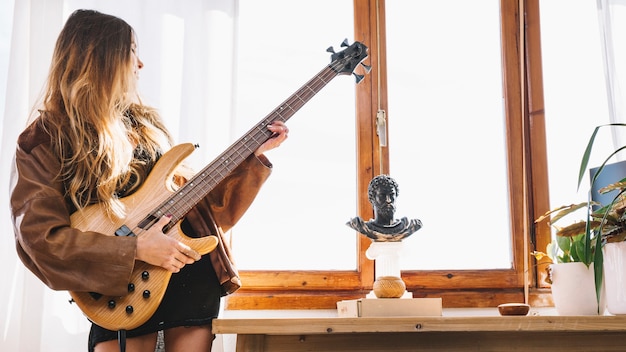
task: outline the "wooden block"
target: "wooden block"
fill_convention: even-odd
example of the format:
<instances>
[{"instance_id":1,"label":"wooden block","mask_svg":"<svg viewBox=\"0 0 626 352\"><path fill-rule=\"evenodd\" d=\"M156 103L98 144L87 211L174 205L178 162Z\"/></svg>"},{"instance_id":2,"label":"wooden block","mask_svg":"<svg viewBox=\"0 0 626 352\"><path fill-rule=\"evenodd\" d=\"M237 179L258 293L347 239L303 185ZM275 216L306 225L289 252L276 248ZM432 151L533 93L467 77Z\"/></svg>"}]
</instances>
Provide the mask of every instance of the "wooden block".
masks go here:
<instances>
[{"instance_id":1,"label":"wooden block","mask_svg":"<svg viewBox=\"0 0 626 352\"><path fill-rule=\"evenodd\" d=\"M346 300L337 302L338 317L375 317L412 316L442 316L442 298L410 298L406 299L400 298L377 298L375 299L366 299Z\"/></svg>"}]
</instances>

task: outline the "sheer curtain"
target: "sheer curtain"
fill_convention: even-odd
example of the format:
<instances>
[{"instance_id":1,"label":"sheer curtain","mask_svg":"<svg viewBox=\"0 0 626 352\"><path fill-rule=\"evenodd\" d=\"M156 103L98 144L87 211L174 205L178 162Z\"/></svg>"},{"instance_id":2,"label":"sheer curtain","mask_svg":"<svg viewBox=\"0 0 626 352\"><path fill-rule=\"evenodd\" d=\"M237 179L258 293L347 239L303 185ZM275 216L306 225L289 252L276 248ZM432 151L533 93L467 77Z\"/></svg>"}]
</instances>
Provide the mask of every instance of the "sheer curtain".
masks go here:
<instances>
[{"instance_id":1,"label":"sheer curtain","mask_svg":"<svg viewBox=\"0 0 626 352\"><path fill-rule=\"evenodd\" d=\"M597 0L598 13L602 46L606 81L607 97L610 121L613 123L623 123L626 119L626 68L624 64L626 61L626 36L626 0ZM626 129L622 128L617 128L612 131L614 147L617 148L626 144ZM624 159L622 154L620 160Z\"/></svg>"},{"instance_id":2,"label":"sheer curtain","mask_svg":"<svg viewBox=\"0 0 626 352\"><path fill-rule=\"evenodd\" d=\"M544 87L550 180L550 195L552 207L586 201L589 181L585 180L577 192L577 178L579 165L587 142L596 126L611 123L626 123L626 0L571 1L567 0L540 0ZM620 146L626 145L626 128L602 128L596 139L589 165L593 167L599 166L610 153ZM612 161L625 160L621 152Z\"/></svg>"},{"instance_id":3,"label":"sheer curtain","mask_svg":"<svg viewBox=\"0 0 626 352\"><path fill-rule=\"evenodd\" d=\"M183 5L175 0L110 0L106 1L68 0L20 0L13 3L13 25L10 38L1 38L4 44L10 39L6 96L2 120L2 142L0 146L0 182L6 190L0 193L5 210L0 213L0 224L3 228L0 247L1 280L0 301L0 351L75 351L86 350L86 341L89 325L77 307L68 303L70 297L67 292L55 292L49 289L24 268L16 255L13 232L8 209L8 196L9 172L17 135L22 130L45 81L55 40L67 16L77 8L91 8L123 18L137 31L139 45L139 54L145 65L141 72L140 87L146 103L157 107L163 114L177 141L198 143L201 147L189 159L194 165L204 165L214 158L221 146L230 140L230 120L233 109L232 86L235 47L237 0L186 0Z\"/></svg>"}]
</instances>

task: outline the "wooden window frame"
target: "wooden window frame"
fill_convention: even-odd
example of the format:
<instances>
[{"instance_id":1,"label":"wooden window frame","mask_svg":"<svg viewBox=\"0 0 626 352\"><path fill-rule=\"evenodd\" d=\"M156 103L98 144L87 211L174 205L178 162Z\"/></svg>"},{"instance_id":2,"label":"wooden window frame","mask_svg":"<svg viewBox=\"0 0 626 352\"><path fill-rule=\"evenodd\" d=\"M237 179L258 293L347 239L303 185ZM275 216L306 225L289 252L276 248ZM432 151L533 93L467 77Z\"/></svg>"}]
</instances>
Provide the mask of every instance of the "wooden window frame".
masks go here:
<instances>
[{"instance_id":1,"label":"wooden window frame","mask_svg":"<svg viewBox=\"0 0 626 352\"><path fill-rule=\"evenodd\" d=\"M529 302L535 306L552 304L550 293L543 283L545 264L537 266L528 253L536 248L543 249L550 240L549 227L533 227L533 220L548 209L548 195L547 164L543 104L538 0L501 0L502 59L508 152L508 183L510 191L511 237L513 252L513 267L506 270L463 270L403 271L402 275L408 290L416 297L442 297L444 307L488 307L507 302ZM225 309L334 309L338 300L363 298L371 290L374 279L374 263L365 257L365 251L371 242L367 237L354 234L358 252L357 271L244 271L240 272L244 287L226 299ZM372 209L367 197L367 187L372 177L389 171L389 148L393 149L393 140L389 140L388 147L379 147L376 131L376 113L380 108L388 112L385 31L385 0L354 0L355 39L369 46L369 56L366 63L374 68L356 88L356 126L358 213L364 218L372 217ZM393 123L393 115L388 113L389 123Z\"/></svg>"}]
</instances>

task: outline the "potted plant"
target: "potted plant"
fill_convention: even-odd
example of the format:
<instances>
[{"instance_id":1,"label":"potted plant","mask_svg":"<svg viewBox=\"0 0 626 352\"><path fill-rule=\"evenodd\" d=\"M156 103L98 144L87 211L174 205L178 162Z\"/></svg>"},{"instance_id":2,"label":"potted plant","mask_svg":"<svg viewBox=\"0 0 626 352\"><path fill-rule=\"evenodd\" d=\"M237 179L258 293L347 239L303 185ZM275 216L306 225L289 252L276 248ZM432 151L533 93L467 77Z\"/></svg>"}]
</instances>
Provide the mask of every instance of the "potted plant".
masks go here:
<instances>
[{"instance_id":1,"label":"potted plant","mask_svg":"<svg viewBox=\"0 0 626 352\"><path fill-rule=\"evenodd\" d=\"M626 205L626 175L620 175L620 180L600 189L600 193L606 193L614 191L615 195L610 203L596 212L603 215L597 227L599 243L602 249L599 253L599 262L603 263L603 271L595 274L603 274L606 296L606 307L608 312L614 314L626 314L626 266L624 262L626 255L626 219L625 215ZM596 126L588 143L580 166L578 183L579 187L586 172L593 145L600 128L605 127L613 128L626 126L626 124L617 123ZM600 166L591 181L591 185L593 186L609 161L617 154L626 149L626 145L617 148L609 154ZM588 202L588 208L592 210L592 205Z\"/></svg>"},{"instance_id":2,"label":"potted plant","mask_svg":"<svg viewBox=\"0 0 626 352\"><path fill-rule=\"evenodd\" d=\"M584 219L561 228L557 227L555 244L548 245L547 254L555 264L570 262L579 262L589 267L593 266L596 296L599 303L604 280L606 295L607 311L614 314L626 314L626 266L623 261L626 255L626 175L618 181L604 186L599 191L600 195L615 191L613 199L607 204L602 204L592 201L591 190L609 162L617 154L626 148L626 146L621 146L609 154L600 166L590 181L590 185L587 201L579 204L565 206L548 212L538 219L537 222L550 218L552 225L567 215L582 209L585 213ZM588 165L594 143L601 127L624 127L626 124L617 123L597 126L594 130L589 140L581 161L578 178L579 189L588 170ZM554 247L558 248L563 254L559 256ZM543 253L535 252L537 258L542 257Z\"/></svg>"},{"instance_id":3,"label":"potted plant","mask_svg":"<svg viewBox=\"0 0 626 352\"><path fill-rule=\"evenodd\" d=\"M606 296L606 308L609 313L618 315L626 314L626 271L626 240L626 219L625 215L626 205L626 179L623 179L609 186L611 189L618 190L618 194L610 205L601 229L603 271Z\"/></svg>"},{"instance_id":4,"label":"potted plant","mask_svg":"<svg viewBox=\"0 0 626 352\"><path fill-rule=\"evenodd\" d=\"M587 229L589 223L592 227L598 225L593 221L580 220L563 227L556 226L558 222L576 212L587 209L587 202L574 204L557 208L546 213L534 222L538 223L547 220L552 227L556 228L556 238L547 247L545 253L537 251L532 253L538 261L546 257L552 262L547 268L548 274L545 280L551 284L553 301L558 315L597 315L599 311L598 307L599 297L597 287L600 287L596 279L595 263L597 250L596 243L597 232L592 229Z\"/></svg>"}]
</instances>

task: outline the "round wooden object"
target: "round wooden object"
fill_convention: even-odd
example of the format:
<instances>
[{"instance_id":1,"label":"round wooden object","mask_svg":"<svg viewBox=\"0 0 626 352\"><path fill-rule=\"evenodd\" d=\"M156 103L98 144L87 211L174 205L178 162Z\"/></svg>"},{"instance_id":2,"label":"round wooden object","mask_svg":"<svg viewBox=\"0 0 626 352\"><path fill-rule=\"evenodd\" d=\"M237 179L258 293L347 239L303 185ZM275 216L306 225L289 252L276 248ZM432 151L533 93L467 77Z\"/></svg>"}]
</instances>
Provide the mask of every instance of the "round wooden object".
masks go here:
<instances>
[{"instance_id":1,"label":"round wooden object","mask_svg":"<svg viewBox=\"0 0 626 352\"><path fill-rule=\"evenodd\" d=\"M531 307L527 304L519 303L506 303L498 306L498 309L501 315L527 315Z\"/></svg>"},{"instance_id":2,"label":"round wooden object","mask_svg":"<svg viewBox=\"0 0 626 352\"><path fill-rule=\"evenodd\" d=\"M390 276L383 276L377 278L373 285L373 291L377 298L398 298L402 297L406 290L406 286L404 282L400 277Z\"/></svg>"}]
</instances>

